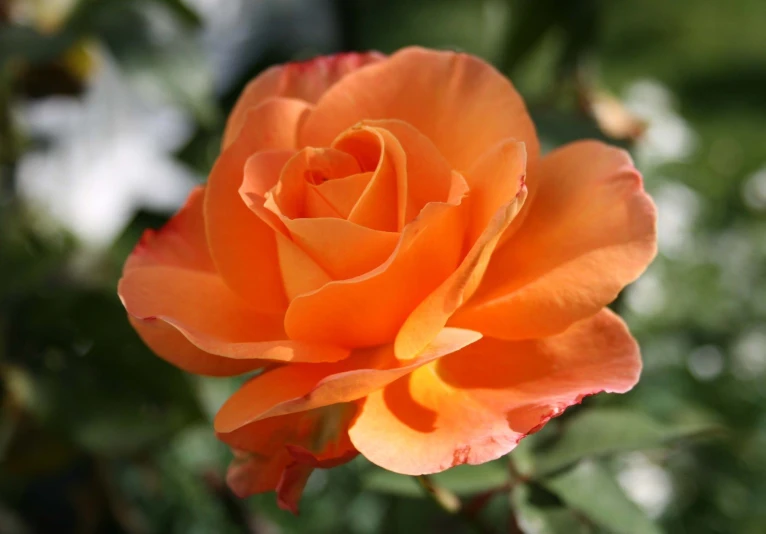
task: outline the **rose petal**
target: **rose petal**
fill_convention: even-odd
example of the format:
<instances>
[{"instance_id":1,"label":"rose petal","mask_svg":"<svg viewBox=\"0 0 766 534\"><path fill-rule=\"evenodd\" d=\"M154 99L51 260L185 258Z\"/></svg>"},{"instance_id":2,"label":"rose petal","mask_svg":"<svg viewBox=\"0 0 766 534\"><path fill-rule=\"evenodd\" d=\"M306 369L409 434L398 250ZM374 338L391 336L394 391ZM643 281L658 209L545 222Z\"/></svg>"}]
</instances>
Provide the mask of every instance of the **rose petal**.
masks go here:
<instances>
[{"instance_id":1,"label":"rose petal","mask_svg":"<svg viewBox=\"0 0 766 534\"><path fill-rule=\"evenodd\" d=\"M199 187L192 192L187 203L160 232L150 232L143 238L126 263L124 274L118 285L118 294L142 337L161 356L185 368L198 369L207 374L221 374L260 367L264 362L235 363L218 362L215 355L233 359L321 362L338 360L347 356L349 351L333 346L324 346L287 340L281 314L266 314L259 311L230 290L218 273L212 269L212 263L204 248L203 226L201 222L206 190Z\"/></svg>"},{"instance_id":2,"label":"rose petal","mask_svg":"<svg viewBox=\"0 0 766 534\"><path fill-rule=\"evenodd\" d=\"M350 74L334 85L319 99L315 109L301 129L300 146L327 146L339 133L363 120L386 119L399 119L407 122L430 139L456 170L467 170L482 153L502 140L512 138L525 143L530 160L537 157L539 147L534 127L522 100L509 81L488 64L477 58L463 54L427 50L420 48L405 48L387 59Z\"/></svg>"},{"instance_id":3,"label":"rose petal","mask_svg":"<svg viewBox=\"0 0 766 534\"><path fill-rule=\"evenodd\" d=\"M320 218L318 219L297 219L285 222L295 243L317 262L333 280L345 280L365 274L385 262L396 248L399 238L398 233L370 229L342 219L332 218Z\"/></svg>"},{"instance_id":4,"label":"rose petal","mask_svg":"<svg viewBox=\"0 0 766 534\"><path fill-rule=\"evenodd\" d=\"M363 275L346 280L330 282L314 292L302 295L292 300L285 316L285 328L292 339L331 343L346 347L362 347L391 343L407 317L421 301L453 272L460 261L465 225L458 202L462 195L460 189L456 187L454 203L433 203L426 206L417 220L409 224L402 233L395 251L383 264ZM456 175L455 180L462 181L462 177Z\"/></svg>"},{"instance_id":5,"label":"rose petal","mask_svg":"<svg viewBox=\"0 0 766 534\"><path fill-rule=\"evenodd\" d=\"M330 275L299 246L285 235L277 233L277 251L285 289L289 301L292 301L299 296L316 291L332 281Z\"/></svg>"},{"instance_id":6,"label":"rose petal","mask_svg":"<svg viewBox=\"0 0 766 534\"><path fill-rule=\"evenodd\" d=\"M392 345L357 351L345 360L331 364L293 364L272 369L257 376L245 384L225 402L215 417L215 430L220 433L229 433L253 422L343 402L354 401L410 372L418 367L461 349L479 340L481 336L474 332L466 330L447 328L439 333L423 351L403 363L394 357Z\"/></svg>"},{"instance_id":7,"label":"rose petal","mask_svg":"<svg viewBox=\"0 0 766 534\"><path fill-rule=\"evenodd\" d=\"M372 230L338 218L290 219L263 208L265 193L277 182L280 172L291 156L289 151L264 151L251 156L246 165L245 179L240 190L241 197L248 207L261 217L278 232L290 237L306 254L296 258L289 257L300 254L293 249L280 251L280 258L284 267L283 272L285 283L292 286L287 293L292 297L305 292L307 287L317 288L326 282L321 273L339 281L363 274L384 262L395 249L399 234ZM293 283L294 275L299 275L303 268L314 274L310 283ZM345 179L327 180L324 185L341 182ZM286 276L284 272L293 268L298 272ZM279 249L288 247L287 243L282 243ZM282 211L276 206L278 212Z\"/></svg>"},{"instance_id":8,"label":"rose petal","mask_svg":"<svg viewBox=\"0 0 766 534\"><path fill-rule=\"evenodd\" d=\"M378 131L387 132L394 136L397 142L394 146L402 149L393 151L393 155L402 161L396 166L406 169L406 206L405 221L408 222L414 219L428 202L446 202L449 198L452 181L450 165L431 141L409 124L400 120L374 120L363 121L363 125L371 127Z\"/></svg>"},{"instance_id":9,"label":"rose petal","mask_svg":"<svg viewBox=\"0 0 766 534\"><path fill-rule=\"evenodd\" d=\"M246 197L249 195L255 195L263 199L268 191L272 189L278 182L283 169L296 153L294 150L265 150L257 152L248 158L245 164L243 181L239 190L240 196L247 202Z\"/></svg>"},{"instance_id":10,"label":"rose petal","mask_svg":"<svg viewBox=\"0 0 766 534\"><path fill-rule=\"evenodd\" d=\"M500 207L513 199L525 184L526 170L526 152L523 144L512 140L506 140L487 151L472 167L465 176L471 192L470 198L471 210L471 229L469 233L469 242L473 243L481 235Z\"/></svg>"},{"instance_id":11,"label":"rose petal","mask_svg":"<svg viewBox=\"0 0 766 534\"><path fill-rule=\"evenodd\" d=\"M204 186L198 186L191 191L183 207L158 231L149 229L144 232L139 242L129 256L124 267L124 272L137 267L156 265L174 266L209 272L215 272L215 268L209 253L202 210L204 202L205 192Z\"/></svg>"},{"instance_id":12,"label":"rose petal","mask_svg":"<svg viewBox=\"0 0 766 534\"><path fill-rule=\"evenodd\" d=\"M620 319L607 309L598 314L575 324L565 332L553 337L530 341L512 342L486 338L458 352L419 368L412 373L369 395L349 431L352 443L367 459L386 469L403 474L414 475L438 472L460 464L478 464L498 458L513 449L519 440L585 396L602 391L621 392L629 390L638 380L641 364L637 345Z\"/></svg>"},{"instance_id":13,"label":"rose petal","mask_svg":"<svg viewBox=\"0 0 766 534\"><path fill-rule=\"evenodd\" d=\"M360 167L355 158L345 152L331 148L304 148L293 156L285 165L281 172L279 180L274 191L273 198L277 213L291 219L318 216L306 209L310 185L324 182L325 180L334 181L360 172ZM335 210L331 210L335 217L340 216ZM314 197L315 201L321 199ZM326 213L319 216L327 216Z\"/></svg>"},{"instance_id":14,"label":"rose petal","mask_svg":"<svg viewBox=\"0 0 766 534\"><path fill-rule=\"evenodd\" d=\"M479 330L488 335L504 339L534 338L560 332L575 321L593 314L613 300L624 286L636 279L651 261L656 252L655 206L643 190L640 176L626 152L595 142L577 142L553 152L541 161L536 176L538 190L523 224L495 253L481 285L473 297L451 319L450 324Z\"/></svg>"},{"instance_id":15,"label":"rose petal","mask_svg":"<svg viewBox=\"0 0 766 534\"><path fill-rule=\"evenodd\" d=\"M458 309L477 287L485 272L497 244L504 230L509 226L524 204L526 191L522 184L517 184L518 189L513 200L500 207L486 228L473 245L459 266L436 290L423 300L407 319L398 333L395 342L395 354L401 359L406 359L412 354L417 354L446 324L451 315Z\"/></svg>"},{"instance_id":16,"label":"rose petal","mask_svg":"<svg viewBox=\"0 0 766 534\"><path fill-rule=\"evenodd\" d=\"M267 361L256 359L233 359L207 353L193 344L177 329L161 320L153 319L142 320L129 316L129 321L146 345L150 347L154 353L170 363L188 372L209 376L231 376L261 368Z\"/></svg>"},{"instance_id":17,"label":"rose petal","mask_svg":"<svg viewBox=\"0 0 766 534\"><path fill-rule=\"evenodd\" d=\"M190 194L185 204L173 218L159 231L147 230L127 260L124 269L124 277L145 268L163 266L185 271L194 271L215 276L215 269L207 247L202 210L205 192L204 187L197 187ZM139 319L129 315L129 320L143 341L158 355L169 362L185 370L200 374L216 376L226 376L238 374L261 367L264 362L260 360L234 360L205 352L186 339L178 330L159 319ZM119 291L120 297L127 308L133 304L135 295L126 291L121 281Z\"/></svg>"},{"instance_id":18,"label":"rose petal","mask_svg":"<svg viewBox=\"0 0 766 534\"><path fill-rule=\"evenodd\" d=\"M195 345L206 352L236 359L252 359L256 358L283 361L336 361L347 356L349 351L331 346L323 346L287 340L283 327L281 315L260 313L230 291L218 274L164 266L132 268L120 280L118 290L128 313L139 320L161 320L174 327Z\"/></svg>"},{"instance_id":19,"label":"rose petal","mask_svg":"<svg viewBox=\"0 0 766 534\"><path fill-rule=\"evenodd\" d=\"M349 73L369 64L385 59L385 56L376 52L348 53L318 57L307 61L290 63L269 68L249 83L243 91L229 117L224 134L223 147L225 148L233 142L246 120L247 112L271 97L282 97L298 99L313 104L334 84Z\"/></svg>"},{"instance_id":20,"label":"rose petal","mask_svg":"<svg viewBox=\"0 0 766 534\"><path fill-rule=\"evenodd\" d=\"M353 174L341 179L330 180L318 185L309 185L308 192L309 198L313 200L314 196L322 199L332 210L338 216L344 219L347 219L351 211L356 204L359 198L368 186L373 176L373 172L362 172L364 173ZM323 216L318 214L310 216Z\"/></svg>"},{"instance_id":21,"label":"rose petal","mask_svg":"<svg viewBox=\"0 0 766 534\"><path fill-rule=\"evenodd\" d=\"M396 232L402 229L405 223L405 216L407 192L407 173L404 150L397 139L387 131L362 125L358 125L340 135L333 143L333 147L355 156L364 171L373 173L367 185L349 213L348 220L359 225L380 231Z\"/></svg>"},{"instance_id":22,"label":"rose petal","mask_svg":"<svg viewBox=\"0 0 766 534\"><path fill-rule=\"evenodd\" d=\"M241 497L272 490L277 490L279 506L297 514L297 506L304 486L313 468L337 466L352 459L356 454L347 434L348 425L356 411L356 404L339 404L319 409L272 418L250 424L231 433L217 435L235 449L235 459L228 470L227 481L234 492Z\"/></svg>"},{"instance_id":23,"label":"rose petal","mask_svg":"<svg viewBox=\"0 0 766 534\"><path fill-rule=\"evenodd\" d=\"M219 157L210 174L205 204L205 215L208 243L217 268L229 286L259 309L268 312L277 312L285 309L287 303L282 284L277 258L274 232L244 204L239 193L244 177L246 161L253 153L262 150L295 148L295 133L298 123L308 110L308 105L298 100L280 99L269 99L248 113L246 121L239 136Z\"/></svg>"}]
</instances>

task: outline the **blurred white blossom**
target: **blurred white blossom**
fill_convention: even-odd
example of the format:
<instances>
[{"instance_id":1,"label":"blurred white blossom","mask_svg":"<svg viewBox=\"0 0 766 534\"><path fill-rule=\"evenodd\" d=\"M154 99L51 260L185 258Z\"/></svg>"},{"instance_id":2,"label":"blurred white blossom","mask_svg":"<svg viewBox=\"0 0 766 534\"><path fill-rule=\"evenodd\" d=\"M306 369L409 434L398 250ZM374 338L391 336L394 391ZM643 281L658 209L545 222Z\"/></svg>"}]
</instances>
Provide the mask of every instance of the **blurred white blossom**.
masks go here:
<instances>
[{"instance_id":1,"label":"blurred white blossom","mask_svg":"<svg viewBox=\"0 0 766 534\"><path fill-rule=\"evenodd\" d=\"M48 146L27 154L20 163L18 175L19 194L47 219L57 222L70 230L87 245L97 247L111 243L140 206L170 211L180 205L195 182L194 174L171 156L189 137L192 126L188 116L167 104L156 104L141 97L123 77L111 58L100 51L99 66L82 97L56 97L26 104L21 111L24 126L32 136L47 139Z\"/></svg>"}]
</instances>

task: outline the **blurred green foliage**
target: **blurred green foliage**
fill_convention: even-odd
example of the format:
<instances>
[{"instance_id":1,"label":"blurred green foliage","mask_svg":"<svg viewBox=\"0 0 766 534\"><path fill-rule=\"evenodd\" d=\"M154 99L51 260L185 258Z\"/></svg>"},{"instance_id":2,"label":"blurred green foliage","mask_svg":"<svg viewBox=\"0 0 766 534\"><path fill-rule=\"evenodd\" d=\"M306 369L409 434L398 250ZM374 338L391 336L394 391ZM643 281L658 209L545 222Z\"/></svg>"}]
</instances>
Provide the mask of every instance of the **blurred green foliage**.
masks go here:
<instances>
[{"instance_id":1,"label":"blurred green foliage","mask_svg":"<svg viewBox=\"0 0 766 534\"><path fill-rule=\"evenodd\" d=\"M634 534L668 532L757 534L766 531L766 381L766 97L766 4L761 0L622 0L408 0L264 1L256 16L266 18L312 7L329 17L328 38L307 46L302 36L316 30L310 17L261 41L257 52L244 55L228 86L214 84L215 58L205 54L208 20L198 7L212 2L173 0L79 0L57 17L13 18L20 5L44 16L56 2L0 1L0 295L0 533L257 533L517 532ZM660 255L645 277L615 302L643 346L645 369L640 385L628 395L589 398L529 438L508 457L479 467L459 467L431 478L431 482L463 502L457 515L446 514L412 479L379 470L360 458L341 468L314 473L305 492L300 518L278 510L271 494L238 501L222 482L230 453L212 436L211 416L238 381L189 377L153 356L132 331L114 291L121 265L144 228L160 226L169 214L141 209L112 245L93 251L62 225L52 225L18 195L18 167L46 141L25 131L19 108L29 101L61 95L81 95L98 69L73 52L94 41L109 52L130 81L156 88L191 120L193 130L173 158L203 178L215 158L224 118L247 80L270 64L343 49L391 51L410 44L466 50L484 57L510 76L527 100L546 147L594 135L632 149L660 208Z\"/></svg>"}]
</instances>

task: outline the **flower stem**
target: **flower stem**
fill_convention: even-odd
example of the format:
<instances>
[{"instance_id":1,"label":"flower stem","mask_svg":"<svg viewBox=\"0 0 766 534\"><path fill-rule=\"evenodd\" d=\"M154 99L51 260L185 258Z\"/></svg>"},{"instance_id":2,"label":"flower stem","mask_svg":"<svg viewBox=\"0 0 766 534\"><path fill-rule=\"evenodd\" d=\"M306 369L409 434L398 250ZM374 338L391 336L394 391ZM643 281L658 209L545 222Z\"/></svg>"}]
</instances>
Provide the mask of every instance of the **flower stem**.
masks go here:
<instances>
[{"instance_id":1,"label":"flower stem","mask_svg":"<svg viewBox=\"0 0 766 534\"><path fill-rule=\"evenodd\" d=\"M451 491L438 485L427 475L421 475L416 477L417 481L431 499L448 514L460 517L477 532L481 534L492 534L493 531L484 525L477 516L469 512L462 504L459 498Z\"/></svg>"}]
</instances>

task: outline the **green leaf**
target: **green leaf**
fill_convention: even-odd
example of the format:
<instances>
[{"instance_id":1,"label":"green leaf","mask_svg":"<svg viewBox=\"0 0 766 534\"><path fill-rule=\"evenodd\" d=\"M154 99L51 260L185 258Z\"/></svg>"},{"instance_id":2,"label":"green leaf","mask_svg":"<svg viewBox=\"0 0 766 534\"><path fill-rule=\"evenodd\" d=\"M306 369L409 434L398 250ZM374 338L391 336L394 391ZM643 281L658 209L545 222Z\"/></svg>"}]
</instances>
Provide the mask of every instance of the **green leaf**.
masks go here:
<instances>
[{"instance_id":1,"label":"green leaf","mask_svg":"<svg viewBox=\"0 0 766 534\"><path fill-rule=\"evenodd\" d=\"M80 290L47 291L44 296L27 296L13 310L9 341L9 361L27 372L30 379L30 402L23 407L41 423L92 452L107 456L130 455L162 442L190 423L204 419L194 389L185 375L151 353L129 325L123 308L115 294Z\"/></svg>"},{"instance_id":2,"label":"green leaf","mask_svg":"<svg viewBox=\"0 0 766 534\"><path fill-rule=\"evenodd\" d=\"M584 462L560 474L542 479L540 483L560 498L566 505L583 514L596 524L615 534L661 534L661 530L654 524L634 502L630 500L604 466L595 462Z\"/></svg>"},{"instance_id":3,"label":"green leaf","mask_svg":"<svg viewBox=\"0 0 766 534\"><path fill-rule=\"evenodd\" d=\"M575 416L568 422L561 437L548 448L538 451L535 456L535 472L539 474L551 473L564 468L584 458L604 456L618 452L643 449L668 445L676 441L701 435L715 430L714 426L698 424L674 427L659 423L646 415L632 410L616 408L588 409Z\"/></svg>"},{"instance_id":4,"label":"green leaf","mask_svg":"<svg viewBox=\"0 0 766 534\"><path fill-rule=\"evenodd\" d=\"M444 472L436 474L430 477L435 484L459 495L470 495L501 486L508 482L508 475L504 461L497 461L475 466L463 465L452 468ZM424 492L414 477L394 473L378 469L374 469L365 475L363 481L363 486L368 490L405 497L424 497Z\"/></svg>"}]
</instances>

